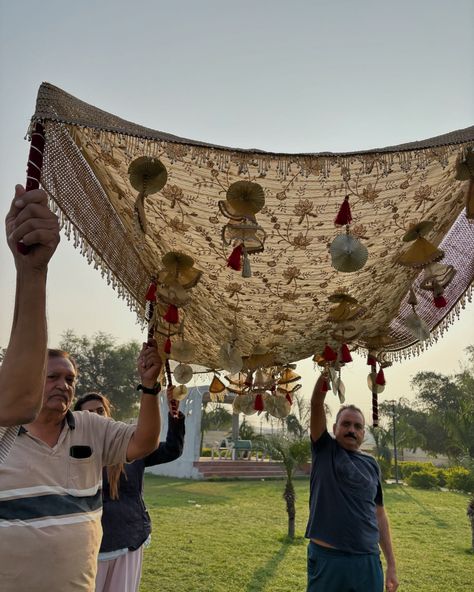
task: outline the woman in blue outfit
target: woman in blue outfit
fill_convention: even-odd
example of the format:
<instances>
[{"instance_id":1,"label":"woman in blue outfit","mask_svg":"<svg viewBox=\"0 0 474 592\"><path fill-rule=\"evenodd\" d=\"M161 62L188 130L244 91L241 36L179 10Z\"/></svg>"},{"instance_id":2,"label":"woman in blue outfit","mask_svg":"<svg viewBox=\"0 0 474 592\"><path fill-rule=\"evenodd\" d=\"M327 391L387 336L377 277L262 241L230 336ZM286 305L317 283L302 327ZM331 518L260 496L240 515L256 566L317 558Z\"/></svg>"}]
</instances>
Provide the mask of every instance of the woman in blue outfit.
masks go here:
<instances>
[{"instance_id":1,"label":"woman in blue outfit","mask_svg":"<svg viewBox=\"0 0 474 592\"><path fill-rule=\"evenodd\" d=\"M159 446L152 454L128 464L122 464L104 468L103 473L103 514L102 518L103 536L98 559L98 569L96 583L96 592L137 592L139 588L144 547L150 543L151 523L143 498L143 481L145 468L173 461L182 454L185 431L185 416L180 412L177 418L168 414L168 430L165 442L160 442ZM111 406L107 397L98 393L89 393L77 400L74 409L78 411L89 411L111 418Z\"/></svg>"}]
</instances>

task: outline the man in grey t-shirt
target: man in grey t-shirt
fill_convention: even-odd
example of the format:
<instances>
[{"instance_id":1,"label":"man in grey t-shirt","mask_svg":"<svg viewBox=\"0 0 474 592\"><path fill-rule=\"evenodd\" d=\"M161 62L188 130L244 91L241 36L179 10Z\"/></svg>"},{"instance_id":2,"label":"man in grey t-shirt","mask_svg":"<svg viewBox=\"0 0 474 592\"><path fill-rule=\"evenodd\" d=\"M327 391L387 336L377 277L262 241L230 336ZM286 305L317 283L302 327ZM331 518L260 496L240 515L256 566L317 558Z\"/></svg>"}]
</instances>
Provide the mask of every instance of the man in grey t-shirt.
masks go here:
<instances>
[{"instance_id":1,"label":"man in grey t-shirt","mask_svg":"<svg viewBox=\"0 0 474 592\"><path fill-rule=\"evenodd\" d=\"M322 374L315 386L311 401L312 468L310 490L310 513L306 534L310 541L308 549L308 583L307 592L383 592L383 574L380 559L379 544L384 554L387 565L385 587L387 592L396 592L398 583L388 521L383 505L383 497L378 466L374 458L359 451L365 434L363 413L358 408L352 405L342 407L339 411L333 428L335 440L328 434L324 407L325 391L323 385L325 379Z\"/></svg>"}]
</instances>

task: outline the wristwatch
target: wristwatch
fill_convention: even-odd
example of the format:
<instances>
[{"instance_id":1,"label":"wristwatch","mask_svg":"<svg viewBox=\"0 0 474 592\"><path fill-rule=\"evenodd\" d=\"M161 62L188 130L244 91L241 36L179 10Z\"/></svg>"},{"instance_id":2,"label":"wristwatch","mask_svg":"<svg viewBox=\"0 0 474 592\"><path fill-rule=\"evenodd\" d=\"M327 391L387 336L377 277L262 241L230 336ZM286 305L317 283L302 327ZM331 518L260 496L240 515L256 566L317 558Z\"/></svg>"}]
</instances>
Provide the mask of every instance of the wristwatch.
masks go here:
<instances>
[{"instance_id":1,"label":"wristwatch","mask_svg":"<svg viewBox=\"0 0 474 592\"><path fill-rule=\"evenodd\" d=\"M136 388L137 391L142 391L142 393L157 396L159 393L161 389L161 385L158 381L154 386L155 387L146 387L141 384L138 384Z\"/></svg>"}]
</instances>

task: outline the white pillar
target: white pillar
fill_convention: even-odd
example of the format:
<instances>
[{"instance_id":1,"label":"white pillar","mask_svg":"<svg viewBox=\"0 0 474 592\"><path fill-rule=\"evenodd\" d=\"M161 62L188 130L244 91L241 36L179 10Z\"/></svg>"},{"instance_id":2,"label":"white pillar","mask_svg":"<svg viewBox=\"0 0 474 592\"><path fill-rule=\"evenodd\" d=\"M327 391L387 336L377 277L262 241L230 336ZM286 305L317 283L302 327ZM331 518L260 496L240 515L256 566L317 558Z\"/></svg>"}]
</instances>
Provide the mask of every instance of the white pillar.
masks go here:
<instances>
[{"instance_id":1,"label":"white pillar","mask_svg":"<svg viewBox=\"0 0 474 592\"><path fill-rule=\"evenodd\" d=\"M199 460L201 431L202 395L209 390L208 386L190 387L187 398L180 402L180 410L185 416L185 430L186 432L184 444L183 454L175 461L147 468L147 472L158 475L186 478L199 479L203 477L193 465L194 462ZM162 420L162 424L160 436L160 441L165 441L168 427L168 406L165 392L160 393L160 407Z\"/></svg>"}]
</instances>

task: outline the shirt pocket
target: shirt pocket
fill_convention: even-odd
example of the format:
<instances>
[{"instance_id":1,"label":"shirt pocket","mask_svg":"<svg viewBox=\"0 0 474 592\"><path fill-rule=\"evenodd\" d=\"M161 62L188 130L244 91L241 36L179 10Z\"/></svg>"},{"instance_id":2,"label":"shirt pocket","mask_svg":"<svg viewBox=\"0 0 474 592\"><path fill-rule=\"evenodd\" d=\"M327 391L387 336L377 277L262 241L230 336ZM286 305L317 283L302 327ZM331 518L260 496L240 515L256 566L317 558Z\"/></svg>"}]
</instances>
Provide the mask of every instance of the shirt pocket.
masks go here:
<instances>
[{"instance_id":1,"label":"shirt pocket","mask_svg":"<svg viewBox=\"0 0 474 592\"><path fill-rule=\"evenodd\" d=\"M101 484L102 472L102 467L97 465L97 457L94 452L89 458L78 458L68 457L67 478L67 489L74 490L72 494L79 497L94 495Z\"/></svg>"}]
</instances>

